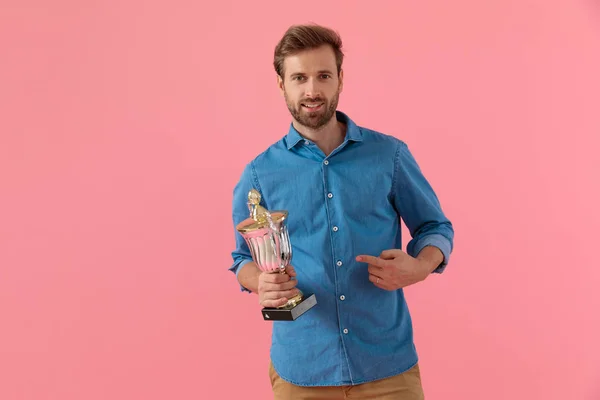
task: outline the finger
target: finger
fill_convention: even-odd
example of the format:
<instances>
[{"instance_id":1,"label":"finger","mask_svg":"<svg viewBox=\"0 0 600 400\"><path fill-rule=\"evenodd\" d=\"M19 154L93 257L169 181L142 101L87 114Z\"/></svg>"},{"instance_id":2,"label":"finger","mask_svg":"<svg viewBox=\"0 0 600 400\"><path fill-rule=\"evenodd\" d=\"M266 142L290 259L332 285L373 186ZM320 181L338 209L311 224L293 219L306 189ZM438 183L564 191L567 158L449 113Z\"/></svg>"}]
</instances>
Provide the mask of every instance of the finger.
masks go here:
<instances>
[{"instance_id":1,"label":"finger","mask_svg":"<svg viewBox=\"0 0 600 400\"><path fill-rule=\"evenodd\" d=\"M384 280L381 280L381 278L375 275L371 274L369 276L369 280L377 287L384 290L390 290L390 288Z\"/></svg>"},{"instance_id":2,"label":"finger","mask_svg":"<svg viewBox=\"0 0 600 400\"><path fill-rule=\"evenodd\" d=\"M298 281L296 280L289 280L289 281L282 283L275 283L263 282L260 286L261 293L262 292L279 291L283 291L292 289L297 285Z\"/></svg>"},{"instance_id":3,"label":"finger","mask_svg":"<svg viewBox=\"0 0 600 400\"><path fill-rule=\"evenodd\" d=\"M379 284L381 281L381 277L378 276L374 274L369 274L369 280L376 285L380 285Z\"/></svg>"},{"instance_id":4,"label":"finger","mask_svg":"<svg viewBox=\"0 0 600 400\"><path fill-rule=\"evenodd\" d=\"M401 257L405 254L402 250L398 249L389 249L382 251L380 255L380 258L389 260L390 259Z\"/></svg>"},{"instance_id":5,"label":"finger","mask_svg":"<svg viewBox=\"0 0 600 400\"><path fill-rule=\"evenodd\" d=\"M376 276L378 275L369 274L369 280L376 286L383 289L383 286L384 284L380 277Z\"/></svg>"},{"instance_id":6,"label":"finger","mask_svg":"<svg viewBox=\"0 0 600 400\"><path fill-rule=\"evenodd\" d=\"M286 268L286 273L294 278L297 274L293 266L292 265L288 265Z\"/></svg>"},{"instance_id":7,"label":"finger","mask_svg":"<svg viewBox=\"0 0 600 400\"><path fill-rule=\"evenodd\" d=\"M360 255L356 257L356 261L367 263L381 268L385 268L387 265L387 261L380 258L369 255Z\"/></svg>"},{"instance_id":8,"label":"finger","mask_svg":"<svg viewBox=\"0 0 600 400\"><path fill-rule=\"evenodd\" d=\"M270 283L276 283L278 284L290 281L291 277L287 274L284 274L277 272L273 273L263 273L262 281Z\"/></svg>"},{"instance_id":9,"label":"finger","mask_svg":"<svg viewBox=\"0 0 600 400\"><path fill-rule=\"evenodd\" d=\"M269 308L276 308L282 306L286 304L288 300L285 296L281 298L273 300L263 300L259 303L264 307Z\"/></svg>"},{"instance_id":10,"label":"finger","mask_svg":"<svg viewBox=\"0 0 600 400\"><path fill-rule=\"evenodd\" d=\"M279 291L265 292L260 295L262 299L261 304L269 303L270 304L274 302L280 302L282 298L286 300L295 296L299 293L298 289L293 289L286 291Z\"/></svg>"},{"instance_id":11,"label":"finger","mask_svg":"<svg viewBox=\"0 0 600 400\"><path fill-rule=\"evenodd\" d=\"M379 267L369 264L368 268L367 269L370 274L373 274L378 276L383 279L384 268Z\"/></svg>"},{"instance_id":12,"label":"finger","mask_svg":"<svg viewBox=\"0 0 600 400\"><path fill-rule=\"evenodd\" d=\"M283 290L262 291L260 296L264 299L268 299L271 300L280 298L285 297L290 298L300 293L299 289L295 288L291 288L293 289Z\"/></svg>"}]
</instances>

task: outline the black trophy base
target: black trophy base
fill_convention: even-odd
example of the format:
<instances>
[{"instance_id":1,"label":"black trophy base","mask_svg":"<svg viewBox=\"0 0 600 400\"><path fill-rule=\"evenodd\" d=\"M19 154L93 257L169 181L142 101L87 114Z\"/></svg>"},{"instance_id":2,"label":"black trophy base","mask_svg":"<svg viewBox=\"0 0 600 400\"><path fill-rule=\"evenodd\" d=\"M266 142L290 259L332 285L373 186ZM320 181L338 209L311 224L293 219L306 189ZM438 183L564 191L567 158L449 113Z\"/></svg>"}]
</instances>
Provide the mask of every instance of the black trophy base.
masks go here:
<instances>
[{"instance_id":1,"label":"black trophy base","mask_svg":"<svg viewBox=\"0 0 600 400\"><path fill-rule=\"evenodd\" d=\"M294 321L306 312L317 304L316 297L314 294L311 294L306 296L298 303L294 307L290 308L268 308L266 307L262 309L262 313L264 320L271 321Z\"/></svg>"}]
</instances>

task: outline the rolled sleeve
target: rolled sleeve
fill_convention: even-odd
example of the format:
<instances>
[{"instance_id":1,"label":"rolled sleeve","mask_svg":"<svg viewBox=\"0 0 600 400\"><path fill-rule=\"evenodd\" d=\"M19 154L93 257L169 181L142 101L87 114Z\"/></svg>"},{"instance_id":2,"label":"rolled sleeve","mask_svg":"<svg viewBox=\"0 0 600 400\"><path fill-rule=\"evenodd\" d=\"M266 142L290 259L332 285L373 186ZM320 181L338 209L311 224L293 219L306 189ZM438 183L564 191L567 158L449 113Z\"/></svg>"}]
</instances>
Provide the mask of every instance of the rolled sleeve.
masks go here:
<instances>
[{"instance_id":1,"label":"rolled sleeve","mask_svg":"<svg viewBox=\"0 0 600 400\"><path fill-rule=\"evenodd\" d=\"M248 195L249 191L253 188L260 190L257 184L253 171L251 162L244 169L238 182L234 188L233 192L232 217L235 239L235 247L231 254L233 262L229 268L235 275L237 280L239 272L245 264L253 261L250 250L244 238L235 228L241 222L248 218L250 214L247 203ZM242 292L251 292L240 283L239 285Z\"/></svg>"},{"instance_id":2,"label":"rolled sleeve","mask_svg":"<svg viewBox=\"0 0 600 400\"><path fill-rule=\"evenodd\" d=\"M444 258L442 262L433 272L436 273L442 273L445 269L448 264L449 259L452 248L450 241L445 237L439 234L433 234L422 237L416 241L412 241L408 254L414 257L416 257L425 247L430 246L438 248L442 253Z\"/></svg>"},{"instance_id":3,"label":"rolled sleeve","mask_svg":"<svg viewBox=\"0 0 600 400\"><path fill-rule=\"evenodd\" d=\"M228 269L231 271L235 274L236 280L238 277L239 271L240 271L245 264L246 264L253 260L251 259L241 257L232 264L232 266ZM239 279L238 282L241 291L250 293L250 290L249 290L245 287L243 285L239 284Z\"/></svg>"},{"instance_id":4,"label":"rolled sleeve","mask_svg":"<svg viewBox=\"0 0 600 400\"><path fill-rule=\"evenodd\" d=\"M399 141L395 161L395 167L392 194L397 212L405 223L412 238L407 245L407 253L415 258L422 249L428 246L433 246L439 249L444 257L443 261L433 272L442 273L448 265L454 244L454 230L451 222L444 214L437 196L430 184L425 177L405 142Z\"/></svg>"}]
</instances>

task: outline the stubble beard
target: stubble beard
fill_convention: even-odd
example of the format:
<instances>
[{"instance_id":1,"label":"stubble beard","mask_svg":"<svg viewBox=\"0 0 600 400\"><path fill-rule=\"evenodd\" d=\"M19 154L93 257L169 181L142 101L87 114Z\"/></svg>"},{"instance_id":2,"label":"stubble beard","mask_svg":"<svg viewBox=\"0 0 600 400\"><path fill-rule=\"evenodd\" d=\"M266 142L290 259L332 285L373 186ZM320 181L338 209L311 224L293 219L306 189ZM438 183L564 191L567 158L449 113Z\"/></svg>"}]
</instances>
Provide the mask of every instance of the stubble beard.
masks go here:
<instances>
[{"instance_id":1,"label":"stubble beard","mask_svg":"<svg viewBox=\"0 0 600 400\"><path fill-rule=\"evenodd\" d=\"M295 104L291 102L286 93L284 94L287 107L293 118L301 125L314 130L317 130L327 124L335 114L339 99L339 90L329 102L319 97L312 99L304 99ZM321 112L308 113L303 110L302 102L324 102L324 108Z\"/></svg>"}]
</instances>

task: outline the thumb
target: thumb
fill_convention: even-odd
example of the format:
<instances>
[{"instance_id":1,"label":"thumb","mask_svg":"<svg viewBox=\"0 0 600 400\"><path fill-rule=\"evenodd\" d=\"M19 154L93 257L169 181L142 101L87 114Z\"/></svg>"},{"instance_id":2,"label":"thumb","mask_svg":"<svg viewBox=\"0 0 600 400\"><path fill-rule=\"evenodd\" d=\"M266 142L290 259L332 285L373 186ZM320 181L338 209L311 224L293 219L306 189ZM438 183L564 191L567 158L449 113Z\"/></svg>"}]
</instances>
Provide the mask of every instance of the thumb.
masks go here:
<instances>
[{"instance_id":1,"label":"thumb","mask_svg":"<svg viewBox=\"0 0 600 400\"><path fill-rule=\"evenodd\" d=\"M381 252L380 257L384 259L392 259L396 258L403 257L405 253L402 250L398 249L389 249Z\"/></svg>"},{"instance_id":2,"label":"thumb","mask_svg":"<svg viewBox=\"0 0 600 400\"><path fill-rule=\"evenodd\" d=\"M297 275L295 270L293 266L292 265L288 265L286 268L286 272L289 276L294 277Z\"/></svg>"}]
</instances>

